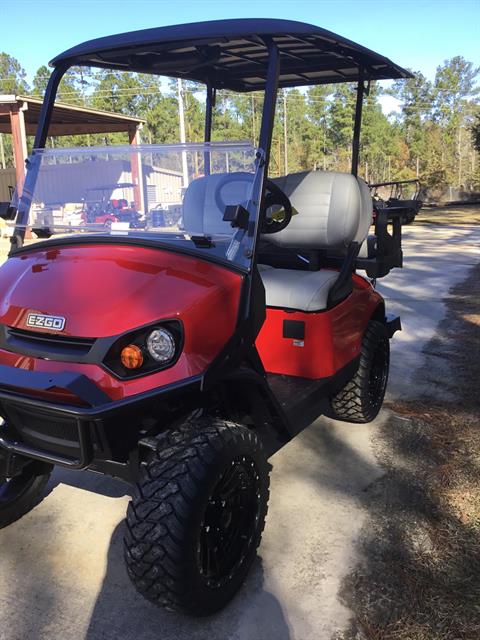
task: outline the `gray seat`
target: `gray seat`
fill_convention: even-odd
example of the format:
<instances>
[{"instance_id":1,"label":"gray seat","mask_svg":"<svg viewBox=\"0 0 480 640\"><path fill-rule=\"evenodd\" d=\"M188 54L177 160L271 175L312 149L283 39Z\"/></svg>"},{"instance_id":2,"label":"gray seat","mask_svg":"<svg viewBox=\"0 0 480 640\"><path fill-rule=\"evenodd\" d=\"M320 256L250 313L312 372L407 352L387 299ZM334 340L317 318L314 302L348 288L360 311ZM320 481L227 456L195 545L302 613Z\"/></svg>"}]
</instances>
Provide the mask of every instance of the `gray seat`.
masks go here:
<instances>
[{"instance_id":1,"label":"gray seat","mask_svg":"<svg viewBox=\"0 0 480 640\"><path fill-rule=\"evenodd\" d=\"M229 222L223 221L224 211L220 209L216 200L217 189L219 190L222 201L226 204L241 204L245 206L251 197L252 186L254 177L252 173L242 172L234 172L230 173L217 173L199 178L191 182L185 193L183 203L183 224L187 233L194 235L209 235L213 236L218 234L233 235L235 231Z\"/></svg>"},{"instance_id":2,"label":"gray seat","mask_svg":"<svg viewBox=\"0 0 480 640\"><path fill-rule=\"evenodd\" d=\"M266 293L266 306L300 310L308 312L321 310L327 308L328 296L331 288L338 277L338 272L333 270L307 271L301 271L289 269L279 269L266 265L259 265L259 269Z\"/></svg>"},{"instance_id":3,"label":"gray seat","mask_svg":"<svg viewBox=\"0 0 480 640\"><path fill-rule=\"evenodd\" d=\"M277 246L299 250L337 249L343 252L353 241L361 244L365 241L372 219L373 208L369 189L364 181L350 174L334 172L302 172L275 179L275 181L289 198L293 207L298 213L292 217L290 224L283 231L268 236L268 241ZM338 271L324 269L317 271L307 271L276 268L264 265L258 265L265 289L267 306L286 308L304 311L320 311L327 308L329 293L338 277Z\"/></svg>"}]
</instances>

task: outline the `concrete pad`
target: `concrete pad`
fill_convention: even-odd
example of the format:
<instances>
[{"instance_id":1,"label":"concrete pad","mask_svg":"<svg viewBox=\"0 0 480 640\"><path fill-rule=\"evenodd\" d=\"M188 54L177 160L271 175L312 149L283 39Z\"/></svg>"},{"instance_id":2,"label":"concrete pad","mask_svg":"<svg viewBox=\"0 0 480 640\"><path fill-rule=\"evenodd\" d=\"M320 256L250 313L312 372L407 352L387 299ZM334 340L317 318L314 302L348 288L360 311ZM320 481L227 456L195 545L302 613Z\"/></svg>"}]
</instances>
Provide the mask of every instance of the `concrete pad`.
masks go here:
<instances>
[{"instance_id":1,"label":"concrete pad","mask_svg":"<svg viewBox=\"0 0 480 640\"><path fill-rule=\"evenodd\" d=\"M136 594L127 577L122 556L122 522L128 501L127 485L98 476L56 470L44 501L20 521L0 532L0 575L6 588L0 588L0 618L9 623L0 630L0 640L46 640L56 636L64 640L122 638L148 640L158 639L221 640L233 638L240 640L329 638L334 631L347 625L350 613L336 600L341 578L355 565L354 545L363 522L356 496L380 475L370 445L371 425L352 426L321 419L273 458L270 510L259 559L239 596L220 615L204 620L193 620L159 610Z\"/></svg>"},{"instance_id":2,"label":"concrete pad","mask_svg":"<svg viewBox=\"0 0 480 640\"><path fill-rule=\"evenodd\" d=\"M385 299L388 312L401 316L402 332L396 333L391 343L391 360L390 381L387 397L391 399L411 398L426 395L435 395L436 387L435 380L448 374L440 358L423 382L417 380L412 384L414 373L422 365L424 358L423 350L435 334L436 328L446 315L445 301L450 295L451 289L465 278L468 270L480 260L480 226L466 225L452 227L414 224L403 229L404 268L394 270L383 280L379 281L377 289Z\"/></svg>"},{"instance_id":3,"label":"concrete pad","mask_svg":"<svg viewBox=\"0 0 480 640\"><path fill-rule=\"evenodd\" d=\"M350 614L337 597L342 578L358 563L357 541L365 516L358 496L383 473L375 459L371 443L380 420L389 420L388 411L382 411L378 420L370 425L350 425L321 418L273 458L270 509L259 559L240 593L226 609L213 618L194 620L161 611L138 596L127 578L122 556L122 522L129 497L127 485L94 475L56 470L44 501L22 520L0 532L0 640L102 640L327 640L347 626ZM423 363L422 352L446 312L442 299L479 259L480 229L476 227L439 228L414 224L404 231L405 269L392 272L377 288L386 298L388 311L400 313L404 329L392 342L392 367L389 396L410 398L420 391L411 385L412 375Z\"/></svg>"}]
</instances>

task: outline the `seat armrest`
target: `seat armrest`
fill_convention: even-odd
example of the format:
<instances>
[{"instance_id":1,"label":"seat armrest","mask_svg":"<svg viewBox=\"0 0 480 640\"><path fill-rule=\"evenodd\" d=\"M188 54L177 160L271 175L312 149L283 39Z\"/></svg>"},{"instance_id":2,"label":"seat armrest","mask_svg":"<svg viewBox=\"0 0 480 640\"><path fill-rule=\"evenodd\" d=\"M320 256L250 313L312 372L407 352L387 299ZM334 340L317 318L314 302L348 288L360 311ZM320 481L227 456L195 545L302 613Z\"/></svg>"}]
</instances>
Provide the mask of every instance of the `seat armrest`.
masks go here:
<instances>
[{"instance_id":1,"label":"seat armrest","mask_svg":"<svg viewBox=\"0 0 480 640\"><path fill-rule=\"evenodd\" d=\"M339 276L330 290L328 297L328 306L330 307L340 302L348 296L353 289L353 284L352 275L355 269L355 262L358 256L360 245L356 242L352 242L349 247L346 254L343 258L341 265Z\"/></svg>"},{"instance_id":2,"label":"seat armrest","mask_svg":"<svg viewBox=\"0 0 480 640\"><path fill-rule=\"evenodd\" d=\"M377 238L377 257L380 259L394 254L401 250L401 233L402 229L401 218L401 212L389 212L386 210L377 211L375 226L375 234ZM389 223L392 225L392 234L389 233L388 228Z\"/></svg>"},{"instance_id":3,"label":"seat armrest","mask_svg":"<svg viewBox=\"0 0 480 640\"><path fill-rule=\"evenodd\" d=\"M401 229L402 225L400 212L383 209L376 209L375 233L376 239L376 251L374 256L365 258L361 257L357 258L355 265L357 269L365 270L368 276L372 278L379 278L388 274L393 267L403 267L403 255L401 245ZM389 230L389 224L392 228L390 234Z\"/></svg>"}]
</instances>

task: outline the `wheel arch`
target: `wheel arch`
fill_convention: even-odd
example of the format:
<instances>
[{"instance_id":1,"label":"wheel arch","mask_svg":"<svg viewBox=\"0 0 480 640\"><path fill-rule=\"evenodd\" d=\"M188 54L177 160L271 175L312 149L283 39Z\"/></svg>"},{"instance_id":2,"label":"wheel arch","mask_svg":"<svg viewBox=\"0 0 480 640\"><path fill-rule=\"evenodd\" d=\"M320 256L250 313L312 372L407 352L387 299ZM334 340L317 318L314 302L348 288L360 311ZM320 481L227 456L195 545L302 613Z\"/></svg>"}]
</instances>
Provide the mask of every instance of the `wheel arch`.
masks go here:
<instances>
[{"instance_id":1,"label":"wheel arch","mask_svg":"<svg viewBox=\"0 0 480 640\"><path fill-rule=\"evenodd\" d=\"M386 317L385 301L382 299L380 299L374 309L370 317L369 321L377 321L385 323Z\"/></svg>"},{"instance_id":2,"label":"wheel arch","mask_svg":"<svg viewBox=\"0 0 480 640\"><path fill-rule=\"evenodd\" d=\"M279 441L286 443L291 439L285 415L264 377L252 370L248 369L239 372L235 372L223 379L210 394L210 405L214 413L225 419L240 423L255 431L264 441L264 445L269 449L269 444L273 439L278 445Z\"/></svg>"}]
</instances>

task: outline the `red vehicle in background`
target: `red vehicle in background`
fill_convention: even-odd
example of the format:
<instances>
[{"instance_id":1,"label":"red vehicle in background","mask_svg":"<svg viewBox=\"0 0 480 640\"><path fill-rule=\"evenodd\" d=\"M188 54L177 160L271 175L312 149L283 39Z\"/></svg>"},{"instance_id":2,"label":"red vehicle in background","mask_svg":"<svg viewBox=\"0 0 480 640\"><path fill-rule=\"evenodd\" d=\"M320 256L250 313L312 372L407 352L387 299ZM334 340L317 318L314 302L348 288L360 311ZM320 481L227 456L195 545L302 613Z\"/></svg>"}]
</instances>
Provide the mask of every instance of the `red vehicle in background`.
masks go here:
<instances>
[{"instance_id":1,"label":"red vehicle in background","mask_svg":"<svg viewBox=\"0 0 480 640\"><path fill-rule=\"evenodd\" d=\"M15 221L10 257L0 269L0 524L7 526L35 507L55 465L119 477L135 486L126 519L125 558L130 579L141 594L157 604L197 615L211 614L225 605L242 585L259 547L268 505L270 457L323 413L354 424L373 420L382 406L389 372L389 340L400 327L399 318L390 318L372 280L402 264L399 230L382 211L376 217L374 243L367 238L372 220L372 201L368 187L357 175L362 104L369 80L410 77L409 73L386 58L316 26L290 21L253 19L220 21L137 31L85 42L55 58L21 199L4 214ZM71 166L96 190L101 190L114 164L143 179L137 187L147 191L156 166L183 176L182 217L167 227L108 229L108 222L123 216L126 208L108 195L91 215L93 222L57 236L46 220L34 219L40 206L67 205L70 190L55 180L55 150L45 149L51 112L60 78L73 64L180 77L206 85L205 139L203 143L117 147L71 149L63 168L64 181ZM276 100L279 88L355 81L357 90L351 173L307 171L274 177L268 173ZM210 142L216 91L265 92L258 147L248 143ZM47 239L23 246L26 228Z\"/></svg>"},{"instance_id":2,"label":"red vehicle in background","mask_svg":"<svg viewBox=\"0 0 480 640\"><path fill-rule=\"evenodd\" d=\"M127 190L133 190L136 186L132 183L115 183L110 185L97 186L87 189L86 195L83 202L82 213L82 217L85 224L99 224L109 228L115 222L128 222L132 228L140 228L142 225L142 217L136 209L134 201L130 202L125 197L117 198L111 198L112 192L120 190L124 192Z\"/></svg>"}]
</instances>

